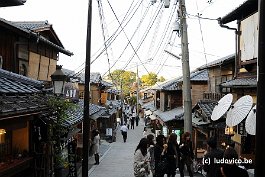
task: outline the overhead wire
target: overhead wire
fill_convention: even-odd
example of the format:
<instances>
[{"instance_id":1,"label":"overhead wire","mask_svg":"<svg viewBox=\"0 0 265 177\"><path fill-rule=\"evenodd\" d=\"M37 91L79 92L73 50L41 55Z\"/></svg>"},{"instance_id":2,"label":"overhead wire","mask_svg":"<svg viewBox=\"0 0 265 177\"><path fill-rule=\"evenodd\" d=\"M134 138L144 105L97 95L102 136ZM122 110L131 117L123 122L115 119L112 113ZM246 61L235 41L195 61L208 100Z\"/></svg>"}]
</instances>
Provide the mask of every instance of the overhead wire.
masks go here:
<instances>
[{"instance_id":1,"label":"overhead wire","mask_svg":"<svg viewBox=\"0 0 265 177\"><path fill-rule=\"evenodd\" d=\"M174 4L174 8L172 8L167 22L165 27L164 30L162 37L161 37L157 47L153 55L152 54L152 58L155 58L157 54L159 51L160 48L161 50L161 47L166 36L167 34L168 36L169 25L170 25L174 14L177 6L178 5Z\"/></svg>"},{"instance_id":2,"label":"overhead wire","mask_svg":"<svg viewBox=\"0 0 265 177\"><path fill-rule=\"evenodd\" d=\"M208 63L207 60L206 52L204 39L203 34L201 22L200 18L198 18L198 20L200 28L201 38L203 46L203 50L206 63L206 67ZM196 1L197 10L199 10L197 0ZM199 12L198 15L199 16L200 16Z\"/></svg>"},{"instance_id":3,"label":"overhead wire","mask_svg":"<svg viewBox=\"0 0 265 177\"><path fill-rule=\"evenodd\" d=\"M137 26L136 29L130 39L131 42L133 38L137 32L146 16L150 8L150 4L146 9L143 16L142 17ZM111 69L113 68L122 56L127 48L129 46L130 42L127 42L127 43L123 50L116 61L114 63L110 68ZM102 75L104 76L107 74L105 73Z\"/></svg>"},{"instance_id":4,"label":"overhead wire","mask_svg":"<svg viewBox=\"0 0 265 177\"><path fill-rule=\"evenodd\" d=\"M157 16L163 5L163 2L159 3L161 4L161 7L159 9L157 14L149 24L149 29L148 27L145 34L144 34L142 39L136 49L134 48L129 39L123 28L122 28L125 35L132 48L134 52L132 56L125 65L125 66L122 70L124 71L134 57L136 55L139 60L148 73L149 73L145 66L144 65L142 61L137 53L137 52L146 38L148 33L148 32L153 25L155 20L157 17ZM111 5L108 0L107 1L109 4L112 10L112 12L114 13L115 17L116 15ZM121 75L123 73L120 73L115 79ZM116 17L117 21L120 21L117 19ZM151 22L151 26L150 24Z\"/></svg>"},{"instance_id":5,"label":"overhead wire","mask_svg":"<svg viewBox=\"0 0 265 177\"><path fill-rule=\"evenodd\" d=\"M134 6L132 10L131 9L134 2L134 0L133 1L130 5L130 6L125 15L122 21L122 23L124 23L135 8L137 4L137 2ZM107 41L112 40L109 44L110 45L116 38L120 33L121 31L117 34L118 30L119 32L120 26L118 26L118 27L114 32L107 40ZM105 49L104 44L103 45L94 55L93 53L92 57L96 55L97 52L99 52L102 47L104 48L101 51L90 64L91 64L95 61L104 53ZM135 13L138 9L142 2L142 0L138 0L139 4L136 10L131 17L127 22L125 25L126 26L134 15ZM78 75L80 75L80 73L84 72L85 68L84 66L83 68L72 76L73 77L74 77ZM85 62L81 65L81 66L85 64ZM114 36L114 40L113 38Z\"/></svg>"},{"instance_id":6,"label":"overhead wire","mask_svg":"<svg viewBox=\"0 0 265 177\"><path fill-rule=\"evenodd\" d=\"M107 57L108 67L108 71L111 78L112 82L117 89L117 86L115 82L113 82L113 80L110 70L110 61L109 57L108 48L109 48L111 52L112 50L111 46L107 47L106 40L107 35L108 35L107 31L107 27L106 26L104 13L103 9L102 2L101 0L97 0L98 2L98 7L100 20L102 31L103 41L104 39L105 52Z\"/></svg>"},{"instance_id":7,"label":"overhead wire","mask_svg":"<svg viewBox=\"0 0 265 177\"><path fill-rule=\"evenodd\" d=\"M163 14L164 9L163 7L163 11L162 9L159 14L158 19L154 28L153 37L151 38L152 40L149 47L147 54L147 57L149 57L151 52L152 52L153 48L154 48L154 44L157 37L158 36L157 33L159 29L159 25L160 26Z\"/></svg>"},{"instance_id":8,"label":"overhead wire","mask_svg":"<svg viewBox=\"0 0 265 177\"><path fill-rule=\"evenodd\" d=\"M113 34L107 41L108 42L107 46L111 45L116 39L122 31L123 30L119 28L121 28L121 25L119 25L117 29ZM135 10L133 14L130 18L125 24L124 27L126 27L130 21L134 16L137 11L138 11L140 6L142 3L142 1L140 0L140 2ZM92 60L91 63L92 64L104 53L105 49L104 47L101 52L95 57L96 58ZM134 6L135 7L137 4ZM121 23L122 25L122 22Z\"/></svg>"}]
</instances>

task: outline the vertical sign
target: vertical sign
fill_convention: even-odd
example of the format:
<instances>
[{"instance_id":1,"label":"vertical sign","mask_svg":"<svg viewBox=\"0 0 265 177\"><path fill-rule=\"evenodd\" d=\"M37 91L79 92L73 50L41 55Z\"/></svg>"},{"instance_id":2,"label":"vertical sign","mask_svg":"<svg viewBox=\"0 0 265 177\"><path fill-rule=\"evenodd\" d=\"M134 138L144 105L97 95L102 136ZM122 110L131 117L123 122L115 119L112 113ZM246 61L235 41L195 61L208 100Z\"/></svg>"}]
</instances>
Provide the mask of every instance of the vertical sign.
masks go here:
<instances>
[{"instance_id":1,"label":"vertical sign","mask_svg":"<svg viewBox=\"0 0 265 177\"><path fill-rule=\"evenodd\" d=\"M76 143L73 141L69 143L68 146L68 154L69 168L69 172L68 177L77 177L77 173L76 160Z\"/></svg>"}]
</instances>

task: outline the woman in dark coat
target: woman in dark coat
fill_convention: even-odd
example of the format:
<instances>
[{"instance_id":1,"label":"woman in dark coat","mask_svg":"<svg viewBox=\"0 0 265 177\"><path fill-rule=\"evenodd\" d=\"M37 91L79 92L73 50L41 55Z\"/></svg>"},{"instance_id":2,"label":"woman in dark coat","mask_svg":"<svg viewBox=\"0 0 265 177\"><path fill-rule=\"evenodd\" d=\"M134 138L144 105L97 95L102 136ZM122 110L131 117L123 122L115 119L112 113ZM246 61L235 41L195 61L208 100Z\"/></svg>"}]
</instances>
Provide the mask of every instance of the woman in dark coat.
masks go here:
<instances>
[{"instance_id":1,"label":"woman in dark coat","mask_svg":"<svg viewBox=\"0 0 265 177\"><path fill-rule=\"evenodd\" d=\"M155 164L155 168L153 176L156 177L164 177L164 175L166 172L162 170L162 169L158 167L158 163L160 163L163 159L164 157L165 159L165 155L167 150L166 141L166 137L165 139L164 135L158 135L156 139L156 143L154 147L154 154Z\"/></svg>"},{"instance_id":2,"label":"woman in dark coat","mask_svg":"<svg viewBox=\"0 0 265 177\"><path fill-rule=\"evenodd\" d=\"M167 162L167 176L170 177L174 177L176 174L176 169L179 162L179 149L177 141L177 135L173 133L171 134L170 135L168 141L167 154L166 152Z\"/></svg>"},{"instance_id":3,"label":"woman in dark coat","mask_svg":"<svg viewBox=\"0 0 265 177\"><path fill-rule=\"evenodd\" d=\"M193 173L192 172L191 167L193 160L194 156L193 152L191 139L190 134L189 132L185 132L182 136L182 141L179 147L180 155L180 162L179 166L180 174L181 177L184 177L184 165L186 165L188 172L190 177L193 177Z\"/></svg>"}]
</instances>

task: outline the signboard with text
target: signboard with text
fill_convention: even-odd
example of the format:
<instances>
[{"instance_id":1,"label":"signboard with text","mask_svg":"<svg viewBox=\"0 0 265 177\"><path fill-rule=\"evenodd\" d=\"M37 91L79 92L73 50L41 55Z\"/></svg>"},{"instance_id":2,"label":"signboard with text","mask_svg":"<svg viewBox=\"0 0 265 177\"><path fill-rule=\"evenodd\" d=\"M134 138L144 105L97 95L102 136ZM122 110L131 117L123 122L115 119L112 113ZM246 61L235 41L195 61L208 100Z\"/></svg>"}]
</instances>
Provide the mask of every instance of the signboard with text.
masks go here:
<instances>
[{"instance_id":1,"label":"signboard with text","mask_svg":"<svg viewBox=\"0 0 265 177\"><path fill-rule=\"evenodd\" d=\"M68 145L68 156L69 168L69 172L68 177L77 177L77 173L76 160L76 144L74 142L70 142Z\"/></svg>"}]
</instances>

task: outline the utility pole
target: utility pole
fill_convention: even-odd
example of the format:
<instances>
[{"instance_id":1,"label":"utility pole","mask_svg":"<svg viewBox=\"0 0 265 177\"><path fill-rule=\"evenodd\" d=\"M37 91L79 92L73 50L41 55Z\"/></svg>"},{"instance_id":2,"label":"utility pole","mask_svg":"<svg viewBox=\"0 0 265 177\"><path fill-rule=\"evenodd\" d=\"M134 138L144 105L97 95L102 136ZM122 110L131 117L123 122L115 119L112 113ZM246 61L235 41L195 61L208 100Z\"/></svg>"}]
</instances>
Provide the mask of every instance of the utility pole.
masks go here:
<instances>
[{"instance_id":1,"label":"utility pole","mask_svg":"<svg viewBox=\"0 0 265 177\"><path fill-rule=\"evenodd\" d=\"M86 50L86 54L85 73L85 82L84 101L84 110L83 129L83 150L82 173L82 177L88 177L88 166L89 148L90 128L90 122L89 111L90 91L90 68L91 44L91 36L92 8L92 0L89 0L88 8L88 12L87 31Z\"/></svg>"},{"instance_id":2,"label":"utility pole","mask_svg":"<svg viewBox=\"0 0 265 177\"><path fill-rule=\"evenodd\" d=\"M188 43L187 27L186 20L186 13L185 0L179 0L179 15L180 21L181 39L182 59L183 82L183 88L182 86L184 105L184 131L192 133L192 114L191 95L190 76L189 58Z\"/></svg>"},{"instance_id":3,"label":"utility pole","mask_svg":"<svg viewBox=\"0 0 265 177\"><path fill-rule=\"evenodd\" d=\"M138 115L135 115L139 117L139 81L138 68L138 63L137 65L137 71L136 75L137 73L136 77L137 89L137 100L136 113Z\"/></svg>"},{"instance_id":4,"label":"utility pole","mask_svg":"<svg viewBox=\"0 0 265 177\"><path fill-rule=\"evenodd\" d=\"M265 63L264 61L265 53L264 49L265 45L265 25L264 27L265 17L264 15L265 11L265 4L264 0L259 0L259 31L258 38L259 36L258 43L258 71L257 76L258 74L257 91L257 102L256 123L256 143L255 164L255 177L258 177L265 176L265 170L264 166L265 152L264 154L265 143L264 138L265 140L265 129L264 131L265 121L264 117L265 113L265 105L264 101L265 95L264 91L265 87Z\"/></svg>"}]
</instances>

